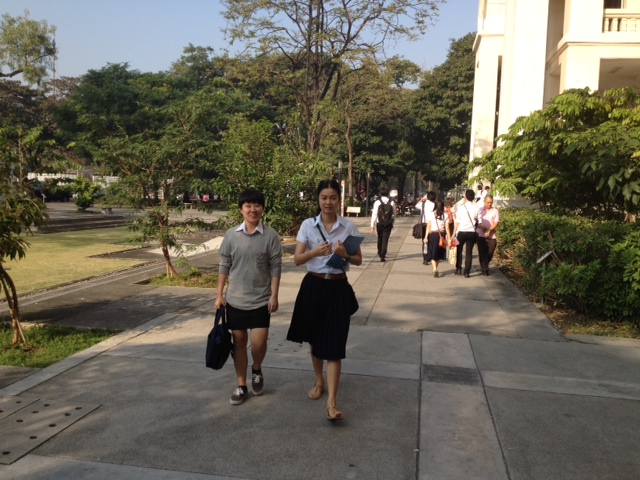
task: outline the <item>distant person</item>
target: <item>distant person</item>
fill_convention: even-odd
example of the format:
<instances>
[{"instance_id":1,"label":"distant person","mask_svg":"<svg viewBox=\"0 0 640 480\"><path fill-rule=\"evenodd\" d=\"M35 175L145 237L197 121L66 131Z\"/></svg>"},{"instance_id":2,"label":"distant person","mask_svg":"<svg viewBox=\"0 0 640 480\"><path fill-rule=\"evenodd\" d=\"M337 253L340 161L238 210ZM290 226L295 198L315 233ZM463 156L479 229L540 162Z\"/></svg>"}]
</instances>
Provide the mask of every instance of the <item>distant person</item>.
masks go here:
<instances>
[{"instance_id":1,"label":"distant person","mask_svg":"<svg viewBox=\"0 0 640 480\"><path fill-rule=\"evenodd\" d=\"M433 271L433 276L437 279L440 275L438 269L439 260L446 260L446 245L450 243L451 235L451 230L449 229L448 216L445 211L443 202L436 200L435 205L435 209L429 215L426 232L423 242L429 249L428 255L431 260ZM444 238L445 246L440 245L440 238Z\"/></svg>"},{"instance_id":2,"label":"distant person","mask_svg":"<svg viewBox=\"0 0 640 480\"><path fill-rule=\"evenodd\" d=\"M484 201L484 205L479 209L479 219L477 233L478 254L483 276L489 276L489 265L495 252L497 245L497 237L495 232L500 223L500 218L498 209L493 207L493 198L490 194L486 194Z\"/></svg>"},{"instance_id":3,"label":"distant person","mask_svg":"<svg viewBox=\"0 0 640 480\"><path fill-rule=\"evenodd\" d=\"M481 205L483 204L485 197L489 194L490 190L490 186L485 186L481 193L480 197L480 201Z\"/></svg>"},{"instance_id":4,"label":"distant person","mask_svg":"<svg viewBox=\"0 0 640 480\"><path fill-rule=\"evenodd\" d=\"M480 201L483 191L483 185L481 184L479 184L478 188L475 194L475 202L476 202Z\"/></svg>"},{"instance_id":5,"label":"distant person","mask_svg":"<svg viewBox=\"0 0 640 480\"><path fill-rule=\"evenodd\" d=\"M233 334L233 357L238 385L234 390L230 399L231 405L239 405L248 397L247 378L248 359L247 348L249 337L251 341L252 369L251 383L253 394L257 396L263 394L264 378L261 367L267 351L267 343L271 314L277 311L279 307L278 297L281 273L282 257L281 243L278 233L272 228L264 224L261 219L264 213L265 197L260 191L251 189L243 192L238 201L244 221L240 225L227 230L220 248L220 259L218 285L215 308L226 307L228 325ZM223 290L228 279L226 295Z\"/></svg>"},{"instance_id":6,"label":"distant person","mask_svg":"<svg viewBox=\"0 0 640 480\"><path fill-rule=\"evenodd\" d=\"M435 201L437 197L435 192L429 191L426 195L419 200L415 207L420 210L422 229L421 234L421 238L424 238L426 234L426 230L427 226L428 216L434 209L435 205ZM428 254L428 246L422 250L423 260L423 265L429 265L431 260Z\"/></svg>"},{"instance_id":7,"label":"distant person","mask_svg":"<svg viewBox=\"0 0 640 480\"><path fill-rule=\"evenodd\" d=\"M464 277L469 278L472 265L473 248L476 241L476 224L478 217L478 210L474 203L475 194L473 190L469 189L465 191L465 202L459 206L456 212L456 219L453 237L458 239L455 274L458 275L462 273L462 256L464 250L465 258Z\"/></svg>"},{"instance_id":8,"label":"distant person","mask_svg":"<svg viewBox=\"0 0 640 480\"><path fill-rule=\"evenodd\" d=\"M445 202L445 213L447 216L447 221L450 234L453 234L454 230L455 218L454 205L454 201L452 197L448 197Z\"/></svg>"},{"instance_id":9,"label":"distant person","mask_svg":"<svg viewBox=\"0 0 640 480\"><path fill-rule=\"evenodd\" d=\"M357 302L346 274L350 265L359 265L363 262L360 248L355 255L348 255L342 242L350 235L359 235L358 229L350 219L339 216L341 188L336 180L325 180L318 185L317 196L320 208L320 215L304 220L298 233L294 259L295 266L307 264L307 273L302 282L296 299L290 327L286 339L297 343L308 342L311 347L311 356L315 377L315 383L307 395L312 401L322 398L325 386L323 371L323 365L326 360L328 394L326 406L328 420L334 421L343 419L343 413L337 408L337 395L341 372L341 360L346 357L346 345L350 324L350 318L357 307ZM343 270L333 269L325 264L334 252L348 262Z\"/></svg>"},{"instance_id":10,"label":"distant person","mask_svg":"<svg viewBox=\"0 0 640 480\"><path fill-rule=\"evenodd\" d=\"M385 188L380 190L380 199L375 202L372 209L371 226L371 232L377 231L377 253L381 262L385 262L390 234L393 227L395 216L395 203L389 197L389 190Z\"/></svg>"}]
</instances>

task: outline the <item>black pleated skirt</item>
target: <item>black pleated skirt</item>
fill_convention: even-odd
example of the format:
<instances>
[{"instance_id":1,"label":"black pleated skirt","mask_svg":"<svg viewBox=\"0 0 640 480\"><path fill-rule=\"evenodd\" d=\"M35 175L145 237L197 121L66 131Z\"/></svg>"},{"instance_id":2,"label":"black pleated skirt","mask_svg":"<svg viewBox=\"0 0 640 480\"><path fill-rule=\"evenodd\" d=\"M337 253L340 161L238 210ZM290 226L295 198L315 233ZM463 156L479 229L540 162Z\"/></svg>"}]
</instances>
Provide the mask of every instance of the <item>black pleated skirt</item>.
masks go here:
<instances>
[{"instance_id":1,"label":"black pleated skirt","mask_svg":"<svg viewBox=\"0 0 640 480\"><path fill-rule=\"evenodd\" d=\"M353 290L347 279L329 280L307 274L302 281L296 300L289 330L286 339L298 343L308 342L312 347L313 356L325 360L338 360L346 357L346 345L350 324L350 316L352 311L358 307Z\"/></svg>"},{"instance_id":2,"label":"black pleated skirt","mask_svg":"<svg viewBox=\"0 0 640 480\"><path fill-rule=\"evenodd\" d=\"M429 235L428 240L428 247L427 260L430 261L435 259L437 261L446 260L446 248L439 247L439 243L440 235L438 231L432 232L431 231ZM446 238L446 234L444 233L441 235Z\"/></svg>"}]
</instances>

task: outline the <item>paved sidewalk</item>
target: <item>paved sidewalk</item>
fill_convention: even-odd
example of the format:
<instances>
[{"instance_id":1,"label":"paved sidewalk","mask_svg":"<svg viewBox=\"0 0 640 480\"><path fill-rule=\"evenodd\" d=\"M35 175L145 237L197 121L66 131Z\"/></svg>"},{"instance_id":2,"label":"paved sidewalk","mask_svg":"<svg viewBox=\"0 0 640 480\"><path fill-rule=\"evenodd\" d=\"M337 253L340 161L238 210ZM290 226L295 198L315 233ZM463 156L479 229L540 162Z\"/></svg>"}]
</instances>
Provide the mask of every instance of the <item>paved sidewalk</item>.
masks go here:
<instances>
[{"instance_id":1,"label":"paved sidewalk","mask_svg":"<svg viewBox=\"0 0 640 480\"><path fill-rule=\"evenodd\" d=\"M131 329L46 369L6 379L0 393L0 478L32 479L395 479L568 479L637 479L640 475L640 344L610 341L601 345L568 340L554 329L547 319L494 268L488 278L473 272L470 279L454 275L452 266L442 263L442 278L433 278L431 267L422 265L419 241L410 237L412 219L399 218L391 238L386 264L376 261L376 237L368 232L368 219L354 219L367 237L362 247L366 262L348 273L361 305L353 319L338 400L346 420L334 425L326 420L325 400L311 401L305 396L314 381L307 347L284 341L297 291L305 270L285 259L279 310L273 317L268 354L264 366L265 392L236 407L228 403L236 381L231 361L217 373L204 367L205 338L212 324L213 296L211 290L141 287L126 278L31 302L28 309L47 312L59 324L126 324L131 317ZM109 302L98 300L100 291L114 299Z\"/></svg>"}]
</instances>

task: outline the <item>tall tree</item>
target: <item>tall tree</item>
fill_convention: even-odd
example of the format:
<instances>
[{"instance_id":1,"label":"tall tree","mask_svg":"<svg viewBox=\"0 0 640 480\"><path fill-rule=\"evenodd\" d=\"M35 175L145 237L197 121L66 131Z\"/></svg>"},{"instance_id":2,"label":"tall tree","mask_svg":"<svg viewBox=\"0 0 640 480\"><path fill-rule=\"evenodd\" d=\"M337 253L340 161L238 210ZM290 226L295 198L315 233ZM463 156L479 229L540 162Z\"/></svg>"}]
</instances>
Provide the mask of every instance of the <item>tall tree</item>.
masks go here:
<instances>
[{"instance_id":1,"label":"tall tree","mask_svg":"<svg viewBox=\"0 0 640 480\"><path fill-rule=\"evenodd\" d=\"M56 49L54 36L57 29L53 26L49 26L47 22L32 20L29 16L29 12L25 10L25 16L12 17L8 14L3 14L0 23L0 78L14 77L21 74L24 81L32 85L36 84L40 85L52 69L56 53Z\"/></svg>"},{"instance_id":2,"label":"tall tree","mask_svg":"<svg viewBox=\"0 0 640 480\"><path fill-rule=\"evenodd\" d=\"M339 2L319 0L222 0L226 9L223 13L230 25L226 32L232 41L239 40L262 55L279 57L285 62L284 69L268 72L290 88L295 98L304 132L307 152L319 152L326 129L326 121L322 114L321 103L326 100L335 100L344 79L341 74L344 64L357 66L365 55L373 56L382 51L385 43L401 37L415 40L425 31L437 12L437 5L444 0L430 0L418 2L411 0L396 0L386 1L354 0Z\"/></svg>"},{"instance_id":3,"label":"tall tree","mask_svg":"<svg viewBox=\"0 0 640 480\"><path fill-rule=\"evenodd\" d=\"M408 170L406 150L402 145L409 137L410 128L408 101L411 92L399 87L407 81L415 80L420 68L411 62L395 57L380 67L373 59L363 63L359 69L345 76L343 87L340 91L332 108L328 109L326 114L331 130L339 133L344 138L344 142L337 143L332 149L337 156L346 151L348 168L347 172L349 197L353 196L356 173L363 175L370 171L376 176L394 176Z\"/></svg>"},{"instance_id":4,"label":"tall tree","mask_svg":"<svg viewBox=\"0 0 640 480\"><path fill-rule=\"evenodd\" d=\"M476 33L470 33L457 40L452 40L446 60L443 64L426 73L416 96L414 106L417 127L419 132L415 147L420 156L421 170L427 178L440 183L441 188L449 188L464 182L468 165L471 129L471 117L473 101L473 89L475 58L472 48Z\"/></svg>"}]
</instances>

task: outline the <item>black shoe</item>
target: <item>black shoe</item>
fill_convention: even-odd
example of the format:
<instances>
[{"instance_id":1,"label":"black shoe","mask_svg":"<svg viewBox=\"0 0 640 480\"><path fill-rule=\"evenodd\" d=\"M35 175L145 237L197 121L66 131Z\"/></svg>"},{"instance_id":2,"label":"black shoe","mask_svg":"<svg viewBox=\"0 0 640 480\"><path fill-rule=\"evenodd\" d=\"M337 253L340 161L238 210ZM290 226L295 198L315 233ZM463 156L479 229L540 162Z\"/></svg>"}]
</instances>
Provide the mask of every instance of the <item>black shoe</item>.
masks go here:
<instances>
[{"instance_id":1,"label":"black shoe","mask_svg":"<svg viewBox=\"0 0 640 480\"><path fill-rule=\"evenodd\" d=\"M384 263L385 261L386 263L386 261L385 257L380 257L380 261Z\"/></svg>"},{"instance_id":2,"label":"black shoe","mask_svg":"<svg viewBox=\"0 0 640 480\"><path fill-rule=\"evenodd\" d=\"M246 386L238 386L233 392L231 397L230 400L231 405L238 405L244 402L248 395L248 390Z\"/></svg>"},{"instance_id":3,"label":"black shoe","mask_svg":"<svg viewBox=\"0 0 640 480\"><path fill-rule=\"evenodd\" d=\"M264 383L264 379L261 371L257 372L252 371L252 383L251 383L253 394L257 396L261 395L262 393Z\"/></svg>"},{"instance_id":4,"label":"black shoe","mask_svg":"<svg viewBox=\"0 0 640 480\"><path fill-rule=\"evenodd\" d=\"M470 278L470 273L465 271L464 273L464 277L466 278Z\"/></svg>"},{"instance_id":5,"label":"black shoe","mask_svg":"<svg viewBox=\"0 0 640 480\"><path fill-rule=\"evenodd\" d=\"M457 275L461 275L462 273L462 269L460 268L458 268L456 269L454 274Z\"/></svg>"},{"instance_id":6,"label":"black shoe","mask_svg":"<svg viewBox=\"0 0 640 480\"><path fill-rule=\"evenodd\" d=\"M487 269L488 270L483 270L483 275L485 276L489 276L489 270Z\"/></svg>"}]
</instances>

